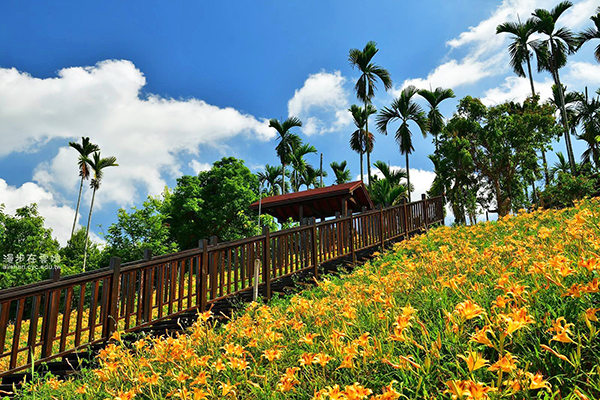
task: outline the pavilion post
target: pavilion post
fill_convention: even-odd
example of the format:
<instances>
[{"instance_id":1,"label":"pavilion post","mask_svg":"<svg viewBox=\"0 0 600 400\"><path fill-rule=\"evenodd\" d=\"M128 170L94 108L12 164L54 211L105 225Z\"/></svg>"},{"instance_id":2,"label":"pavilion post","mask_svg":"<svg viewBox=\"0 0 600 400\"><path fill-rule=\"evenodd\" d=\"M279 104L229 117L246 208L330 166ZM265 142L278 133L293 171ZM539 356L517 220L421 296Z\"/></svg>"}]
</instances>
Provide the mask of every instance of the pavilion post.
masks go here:
<instances>
[{"instance_id":1,"label":"pavilion post","mask_svg":"<svg viewBox=\"0 0 600 400\"><path fill-rule=\"evenodd\" d=\"M348 216L350 217L349 222L349 237L350 241L349 243L352 263L355 264L356 262L356 258L354 242L354 236L355 232L354 225L354 218L352 214L352 210L348 211Z\"/></svg>"}]
</instances>

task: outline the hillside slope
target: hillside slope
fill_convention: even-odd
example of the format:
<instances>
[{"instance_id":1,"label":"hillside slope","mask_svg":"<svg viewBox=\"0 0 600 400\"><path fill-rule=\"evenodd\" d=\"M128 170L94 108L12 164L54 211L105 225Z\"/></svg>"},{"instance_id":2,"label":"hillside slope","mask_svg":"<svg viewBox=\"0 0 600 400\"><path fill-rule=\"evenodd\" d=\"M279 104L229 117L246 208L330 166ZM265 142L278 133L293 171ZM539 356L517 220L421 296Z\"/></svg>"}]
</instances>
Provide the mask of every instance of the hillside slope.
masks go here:
<instances>
[{"instance_id":1,"label":"hillside slope","mask_svg":"<svg viewBox=\"0 0 600 400\"><path fill-rule=\"evenodd\" d=\"M573 399L600 398L599 282L600 268L600 199L586 200L575 208L558 211L535 211L472 227L441 227L397 245L370 263L341 278L320 280L319 286L288 299L275 300L269 305L253 304L224 327L214 328L207 312L187 335L156 340L140 340L131 350L120 345L118 340L101 353L101 369L85 372L79 380L63 383L51 379L34 383L37 398L178 398L301 399L492 398L566 398Z\"/></svg>"}]
</instances>

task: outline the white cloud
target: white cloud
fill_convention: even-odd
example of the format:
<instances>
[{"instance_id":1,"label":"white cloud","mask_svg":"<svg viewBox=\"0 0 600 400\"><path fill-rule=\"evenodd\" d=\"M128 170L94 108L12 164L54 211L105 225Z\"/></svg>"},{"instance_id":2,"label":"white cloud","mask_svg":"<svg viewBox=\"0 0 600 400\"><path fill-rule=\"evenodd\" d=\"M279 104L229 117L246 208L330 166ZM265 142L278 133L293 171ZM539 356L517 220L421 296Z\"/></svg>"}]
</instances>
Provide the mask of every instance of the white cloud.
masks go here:
<instances>
[{"instance_id":1,"label":"white cloud","mask_svg":"<svg viewBox=\"0 0 600 400\"><path fill-rule=\"evenodd\" d=\"M503 64L499 62L503 55L499 55L495 57L484 61L479 61L473 58L466 58L460 61L455 60L451 60L440 65L425 78L418 78L405 80L401 86L391 91L394 96L399 96L402 89L409 85L413 85L420 89L422 88L426 89L439 87L450 88L456 88L463 85L473 84L488 76L495 75L505 68Z\"/></svg>"},{"instance_id":2,"label":"white cloud","mask_svg":"<svg viewBox=\"0 0 600 400\"><path fill-rule=\"evenodd\" d=\"M37 203L39 214L45 218L45 226L53 229L53 237L55 237L63 247L70 237L75 210L68 206L63 205L59 205L53 194L32 182L25 183L19 187L11 186L4 180L0 178L0 200L5 206L4 212L8 214L14 215L17 209L33 203ZM90 238L97 243L104 243L104 241L91 232ZM78 224L75 229L82 227ZM82 215L78 215L79 220Z\"/></svg>"},{"instance_id":3,"label":"white cloud","mask_svg":"<svg viewBox=\"0 0 600 400\"><path fill-rule=\"evenodd\" d=\"M529 18L534 10L540 8L551 9L557 4L557 0L503 0L488 18L471 27L454 38L446 42L452 51L463 48L466 53L462 58L452 58L448 59L449 55L424 78L413 78L405 80L401 85L394 90L393 94L398 95L403 88L409 85L414 85L420 88L434 88L439 86L452 89L465 85L472 85L486 78L501 75L510 71L508 63L507 47L510 40L510 34L496 35L496 29L499 24L511 21L516 22L520 18L522 22ZM597 0L585 0L578 2L561 16L560 26L566 26L575 31L588 21L597 6ZM505 82L502 86L514 84L516 82ZM499 91L506 91L506 87L500 87Z\"/></svg>"},{"instance_id":4,"label":"white cloud","mask_svg":"<svg viewBox=\"0 0 600 400\"><path fill-rule=\"evenodd\" d=\"M345 89L346 78L342 76L340 71L335 71L332 73L322 71L308 77L301 88L296 90L293 97L288 101L288 112L289 116L298 116L303 122L302 132L308 135L319 134L336 131L348 125L352 122L351 115L347 110L349 106L348 93ZM332 113L336 118L331 118Z\"/></svg>"},{"instance_id":5,"label":"white cloud","mask_svg":"<svg viewBox=\"0 0 600 400\"><path fill-rule=\"evenodd\" d=\"M414 189L411 193L411 197L413 201L421 200L421 194L426 194L429 189L430 189L434 179L435 179L435 174L433 171L429 171L420 169L416 169L410 168L410 175L411 183ZM371 170L371 175L376 176L379 178L383 178L383 174L376 168L373 167ZM405 168L399 166L391 165L389 168L393 171L404 170ZM360 180L360 173L355 178L356 181Z\"/></svg>"},{"instance_id":6,"label":"white cloud","mask_svg":"<svg viewBox=\"0 0 600 400\"><path fill-rule=\"evenodd\" d=\"M198 174L199 172L206 171L210 170L212 167L212 165L208 163L202 163L197 160L193 160L189 163L189 167L193 170L195 174Z\"/></svg>"},{"instance_id":7,"label":"white cloud","mask_svg":"<svg viewBox=\"0 0 600 400\"><path fill-rule=\"evenodd\" d=\"M531 95L531 88L529 79L525 78L521 78L514 76L510 76L505 79L505 82L498 87L492 88L486 91L481 101L488 106L496 105L508 101L514 101L521 102ZM539 94L542 102L547 99L552 95L552 88L553 82L549 77L542 82L534 82L534 86L537 94Z\"/></svg>"},{"instance_id":8,"label":"white cloud","mask_svg":"<svg viewBox=\"0 0 600 400\"><path fill-rule=\"evenodd\" d=\"M569 85L567 89L572 90L577 89L571 86L580 86L591 85L595 87L600 84L600 64L592 64L587 62L571 61L568 65L569 69L564 78L565 82ZM582 90L581 86L578 90Z\"/></svg>"},{"instance_id":9,"label":"white cloud","mask_svg":"<svg viewBox=\"0 0 600 400\"><path fill-rule=\"evenodd\" d=\"M219 147L226 140L239 135L252 139L271 140L275 134L266 121L230 108L219 108L197 99L175 100L152 95L141 98L140 93L146 82L145 75L130 62L122 60L106 60L92 67L73 67L60 70L56 78L40 79L14 69L0 68L0 139L4 145L0 149L0 157L13 152L33 151L50 140L56 138L79 141L81 136L88 136L101 147L103 156L114 155L121 166L107 169L103 184L97 195L98 207L105 201L113 201L121 205L133 205L140 189L143 193L159 194L165 186L164 175L177 176L180 172L180 153L197 154L200 146ZM60 189L66 189L70 197L77 189L76 152L66 146L59 150L55 158L38 166L33 179L56 196Z\"/></svg>"}]
</instances>

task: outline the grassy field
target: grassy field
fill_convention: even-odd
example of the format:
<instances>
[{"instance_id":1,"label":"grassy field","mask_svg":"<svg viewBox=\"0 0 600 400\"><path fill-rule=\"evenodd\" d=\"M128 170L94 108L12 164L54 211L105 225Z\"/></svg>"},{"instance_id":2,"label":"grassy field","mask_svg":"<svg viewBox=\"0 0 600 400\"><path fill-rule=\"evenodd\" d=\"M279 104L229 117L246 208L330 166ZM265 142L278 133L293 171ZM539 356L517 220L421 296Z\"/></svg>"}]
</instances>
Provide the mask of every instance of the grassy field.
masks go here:
<instances>
[{"instance_id":1,"label":"grassy field","mask_svg":"<svg viewBox=\"0 0 600 400\"><path fill-rule=\"evenodd\" d=\"M253 303L226 325L213 326L210 313L204 313L188 334L160 339L142 339L130 348L123 346L118 338L100 354L100 369L84 371L79 379L62 383L50 377L33 382L21 396L25 398L213 399L220 398L259 399L500 399L600 399L600 341L598 334L600 312L600 199L583 201L574 209L526 213L471 227L440 227L397 246L342 278L321 279L317 287L287 299L276 299L268 305Z\"/></svg>"}]
</instances>

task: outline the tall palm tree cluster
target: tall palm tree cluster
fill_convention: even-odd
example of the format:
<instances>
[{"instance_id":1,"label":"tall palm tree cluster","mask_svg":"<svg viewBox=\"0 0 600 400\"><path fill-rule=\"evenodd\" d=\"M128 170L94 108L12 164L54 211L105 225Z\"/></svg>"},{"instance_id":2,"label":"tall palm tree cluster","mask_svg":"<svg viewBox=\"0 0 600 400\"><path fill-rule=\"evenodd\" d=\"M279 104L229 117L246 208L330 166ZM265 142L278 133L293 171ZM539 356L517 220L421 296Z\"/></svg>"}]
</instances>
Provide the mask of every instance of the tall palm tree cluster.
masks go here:
<instances>
[{"instance_id":1,"label":"tall palm tree cluster","mask_svg":"<svg viewBox=\"0 0 600 400\"><path fill-rule=\"evenodd\" d=\"M438 153L438 137L445 128L445 120L440 110L440 103L455 96L452 89L439 87L434 90L419 89L414 86L405 86L391 104L378 111L372 103L379 83L387 90L393 89L393 81L388 70L373 61L379 50L375 42L369 41L363 49L354 48L349 50L348 59L351 66L361 72L353 89L360 103L352 105L349 109L355 128L350 135L349 144L351 149L359 154L360 177L368 186L372 196L381 204L389 205L405 197L411 200L410 155L414 150L412 135L416 128L425 138L430 133ZM568 28L558 26L558 20L565 11L572 7L572 2L563 1L551 10L538 9L524 22L508 22L498 25L497 34L510 33L512 40L508 48L511 67L519 77L528 77L532 95L536 96L535 84L532 76L533 62L537 63L538 72L549 71L554 81L554 96L551 100L559 114L558 119L561 124L567 150L566 155L573 174L577 169L571 141L571 135L589 144L582 156L583 163L593 163L598 169L600 160L600 100L596 98L589 99L586 94L568 92L561 83L559 70L566 65L568 55L573 54L590 41L600 39L600 6L596 15L591 17L594 26L574 35ZM323 168L315 168L306 161L306 156L317 152L314 146L303 142L299 135L290 131L303 125L300 119L292 116L284 121L270 119L270 126L276 130L278 143L275 149L282 166L275 167L267 165L264 172L258 174L268 193L274 195L322 185L318 177L327 176ZM372 115L375 119L376 130L386 136L390 126L395 124L395 137L400 153L405 156L405 169L392 176L389 166L382 162L370 163L376 137L369 129L369 120ZM337 184L347 182L351 177L346 161L330 163ZM545 148L540 149L546 184L550 183L551 175L547 166ZM427 107L427 111L415 100L421 96ZM600 63L600 44L595 49L596 60ZM379 172L375 178L371 172L372 164ZM576 126L581 126L581 134L576 134ZM367 165L365 178L364 164L365 158Z\"/></svg>"},{"instance_id":2,"label":"tall palm tree cluster","mask_svg":"<svg viewBox=\"0 0 600 400\"><path fill-rule=\"evenodd\" d=\"M78 162L78 167L80 179L80 186L75 215L72 229L71 240L74 234L80 205L84 180L88 180L91 177L90 187L92 191L92 197L88 217L85 237L84 254L82 270L86 271L87 252L88 248L89 232L96 192L100 187L103 179L104 169L110 167L118 165L114 156L103 158L98 145L92 143L88 137L82 137L82 144L75 142L69 142L69 146L73 148L79 153Z\"/></svg>"},{"instance_id":3,"label":"tall palm tree cluster","mask_svg":"<svg viewBox=\"0 0 600 400\"><path fill-rule=\"evenodd\" d=\"M508 48L511 67L517 76L529 79L532 96L536 96L531 64L535 55L538 72L546 71L551 74L554 82L553 96L550 100L558 111L566 148L567 159L571 173L577 174L577 168L571 139L573 135L587 143L588 149L582 155L583 164L593 162L597 169L599 157L598 137L600 133L600 103L598 98L589 99L586 93L567 92L560 79L560 69L566 65L568 56L574 54L589 41L600 39L600 7L596 10L596 14L590 18L595 25L577 34L572 32L569 28L559 25L559 18L574 5L569 1L562 1L551 10L536 9L525 22L507 22L497 26L497 34L507 33L511 35L512 40ZM541 152L546 184L549 184L550 176L543 148ZM595 58L600 64L600 44L595 47ZM576 126L581 126L582 134L577 137ZM561 159L564 160L564 155L560 153ZM527 66L527 73L523 67Z\"/></svg>"},{"instance_id":4,"label":"tall palm tree cluster","mask_svg":"<svg viewBox=\"0 0 600 400\"><path fill-rule=\"evenodd\" d=\"M291 132L292 128L298 128L302 126L301 120L297 117L290 117L283 122L276 119L271 119L268 125L277 131L277 140L279 141L275 149L278 157L282 163L280 167L265 166L265 171L258 173L259 181L261 185L267 185L265 187L267 194L274 195L283 194L287 193L290 189L295 192L299 191L304 185L307 189L321 186L321 177L327 177L327 172L310 164L305 157L310 154L317 154L316 148L308 143L304 143L298 134ZM286 177L289 178L289 185L286 181ZM287 167L291 167L291 171L287 171Z\"/></svg>"}]
</instances>

